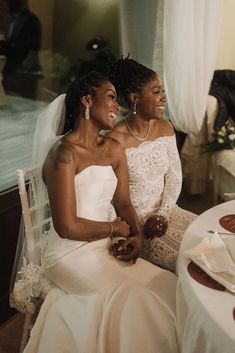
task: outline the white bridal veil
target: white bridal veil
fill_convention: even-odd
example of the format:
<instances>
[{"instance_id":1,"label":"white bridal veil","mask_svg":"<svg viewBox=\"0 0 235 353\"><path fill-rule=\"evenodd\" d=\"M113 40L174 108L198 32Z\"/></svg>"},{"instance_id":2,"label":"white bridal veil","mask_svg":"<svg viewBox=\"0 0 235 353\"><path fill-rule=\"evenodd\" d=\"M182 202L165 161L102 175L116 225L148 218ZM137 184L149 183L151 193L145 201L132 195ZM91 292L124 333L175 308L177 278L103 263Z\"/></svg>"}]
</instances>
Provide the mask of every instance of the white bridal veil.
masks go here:
<instances>
[{"instance_id":1,"label":"white bridal veil","mask_svg":"<svg viewBox=\"0 0 235 353\"><path fill-rule=\"evenodd\" d=\"M31 166L34 170L31 178L29 175L29 187L28 192L29 200L29 204L31 208L31 219L33 219L34 228L32 232L32 240L33 248L29 248L25 234L25 226L22 218L19 234L15 260L11 281L10 294L10 305L18 310L22 312L34 312L36 299L41 295L45 281L43 277L43 272L41 266L41 260L44 246L47 240L46 236L50 227L51 219L49 210L47 189L42 179L42 167L45 159L50 148L61 136L63 130L65 117L65 94L62 94L46 107L38 117L34 136L34 140L32 154L32 162Z\"/></svg>"}]
</instances>

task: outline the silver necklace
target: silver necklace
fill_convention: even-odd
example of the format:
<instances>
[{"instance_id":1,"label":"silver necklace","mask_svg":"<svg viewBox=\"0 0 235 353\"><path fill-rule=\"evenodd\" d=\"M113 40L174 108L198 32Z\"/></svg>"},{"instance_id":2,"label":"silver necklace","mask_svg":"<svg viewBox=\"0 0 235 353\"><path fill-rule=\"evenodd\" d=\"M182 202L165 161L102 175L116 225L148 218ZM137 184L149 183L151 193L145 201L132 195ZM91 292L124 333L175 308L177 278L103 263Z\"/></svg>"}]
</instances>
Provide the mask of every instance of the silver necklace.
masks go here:
<instances>
[{"instance_id":1,"label":"silver necklace","mask_svg":"<svg viewBox=\"0 0 235 353\"><path fill-rule=\"evenodd\" d=\"M133 137L139 141L144 141L148 138L150 131L150 123L149 126L148 130L147 132L145 136L146 137L141 138L135 135L132 131L127 121L127 120L126 116L125 119L124 119L128 130Z\"/></svg>"}]
</instances>

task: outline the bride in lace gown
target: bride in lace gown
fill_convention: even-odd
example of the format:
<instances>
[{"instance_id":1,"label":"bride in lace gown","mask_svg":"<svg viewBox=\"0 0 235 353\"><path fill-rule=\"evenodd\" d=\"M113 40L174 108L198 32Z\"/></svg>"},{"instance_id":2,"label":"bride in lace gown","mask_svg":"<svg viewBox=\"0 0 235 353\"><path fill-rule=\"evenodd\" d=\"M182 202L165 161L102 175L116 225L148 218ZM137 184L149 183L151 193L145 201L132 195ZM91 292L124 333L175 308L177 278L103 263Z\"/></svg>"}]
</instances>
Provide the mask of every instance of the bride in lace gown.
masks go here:
<instances>
[{"instance_id":1,"label":"bride in lace gown","mask_svg":"<svg viewBox=\"0 0 235 353\"><path fill-rule=\"evenodd\" d=\"M113 85L103 77L91 72L85 79L76 80L68 91L65 100L66 110L64 136L53 145L47 156L42 170L43 178L47 186L53 222L49 231L47 244L42 257L42 268L47 277L55 286L45 299L24 352L29 353L79 353L177 353L178 349L175 324L175 296L176 276L170 272L160 268L138 257L141 249L142 239L136 214L130 200L128 186L128 174L125 153L120 144L110 138L99 139L98 132L102 129L112 128L119 107L116 101L116 93ZM114 241L116 236L124 236L125 244L118 247L117 252L111 252L110 243ZM64 97L60 96L57 101L63 104ZM129 244L132 252L127 252Z\"/></svg>"},{"instance_id":2,"label":"bride in lace gown","mask_svg":"<svg viewBox=\"0 0 235 353\"><path fill-rule=\"evenodd\" d=\"M125 148L129 173L129 183L131 199L136 211L145 235L145 243L142 253L142 257L157 265L176 272L177 255L184 231L197 215L178 207L176 203L181 190L182 182L181 164L178 152L173 128L170 122L163 119L166 96L159 76L153 71L131 59L127 58L119 60L115 65L114 72L114 81L119 89L120 93L130 108L130 114L113 129L110 135L121 143Z\"/></svg>"}]
</instances>

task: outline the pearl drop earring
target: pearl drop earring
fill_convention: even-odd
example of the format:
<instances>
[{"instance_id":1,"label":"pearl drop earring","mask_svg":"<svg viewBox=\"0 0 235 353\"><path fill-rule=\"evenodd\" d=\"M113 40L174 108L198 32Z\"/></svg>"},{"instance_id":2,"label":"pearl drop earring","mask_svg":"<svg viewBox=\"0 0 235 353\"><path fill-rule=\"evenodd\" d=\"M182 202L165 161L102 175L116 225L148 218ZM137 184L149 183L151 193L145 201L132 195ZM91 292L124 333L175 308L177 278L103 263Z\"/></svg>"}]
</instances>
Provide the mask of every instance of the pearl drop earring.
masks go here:
<instances>
[{"instance_id":1,"label":"pearl drop earring","mask_svg":"<svg viewBox=\"0 0 235 353\"><path fill-rule=\"evenodd\" d=\"M133 109L133 115L136 115L136 109L137 103L135 101Z\"/></svg>"}]
</instances>

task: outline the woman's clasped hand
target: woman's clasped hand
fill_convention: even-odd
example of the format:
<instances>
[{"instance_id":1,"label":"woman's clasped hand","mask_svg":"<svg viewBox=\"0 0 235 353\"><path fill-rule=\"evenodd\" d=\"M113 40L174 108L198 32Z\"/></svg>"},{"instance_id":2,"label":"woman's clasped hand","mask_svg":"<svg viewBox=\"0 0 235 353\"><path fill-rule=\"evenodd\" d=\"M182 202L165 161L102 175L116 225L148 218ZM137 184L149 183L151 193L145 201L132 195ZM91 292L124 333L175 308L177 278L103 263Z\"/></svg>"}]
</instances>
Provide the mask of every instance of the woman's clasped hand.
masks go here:
<instances>
[{"instance_id":1,"label":"woman's clasped hand","mask_svg":"<svg viewBox=\"0 0 235 353\"><path fill-rule=\"evenodd\" d=\"M152 239L155 237L159 237L163 236L166 232L168 226L168 222L166 218L164 216L160 215L153 215L147 219L143 226L143 230L144 236L148 239Z\"/></svg>"}]
</instances>

